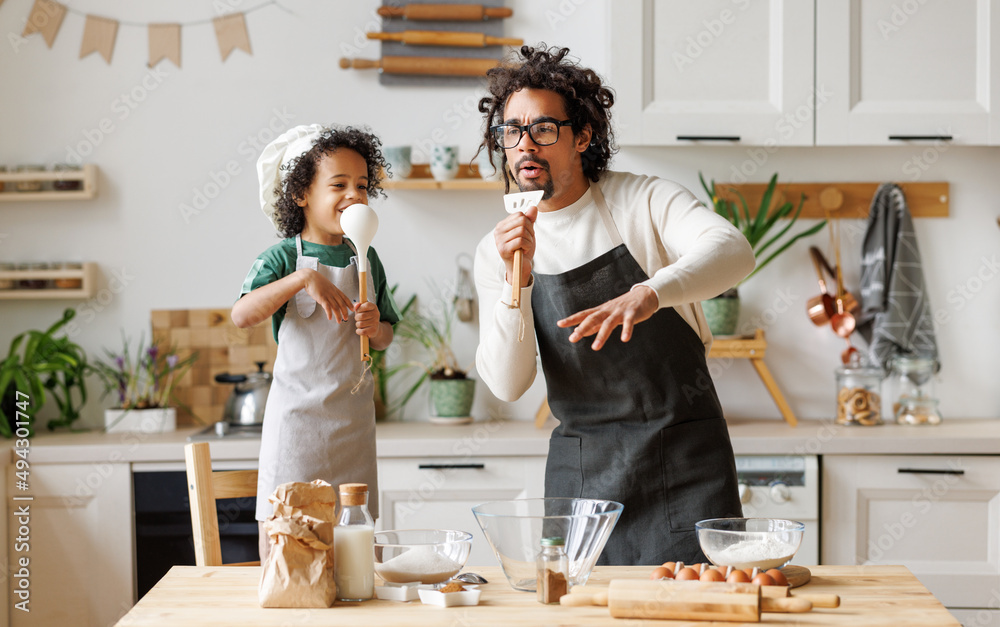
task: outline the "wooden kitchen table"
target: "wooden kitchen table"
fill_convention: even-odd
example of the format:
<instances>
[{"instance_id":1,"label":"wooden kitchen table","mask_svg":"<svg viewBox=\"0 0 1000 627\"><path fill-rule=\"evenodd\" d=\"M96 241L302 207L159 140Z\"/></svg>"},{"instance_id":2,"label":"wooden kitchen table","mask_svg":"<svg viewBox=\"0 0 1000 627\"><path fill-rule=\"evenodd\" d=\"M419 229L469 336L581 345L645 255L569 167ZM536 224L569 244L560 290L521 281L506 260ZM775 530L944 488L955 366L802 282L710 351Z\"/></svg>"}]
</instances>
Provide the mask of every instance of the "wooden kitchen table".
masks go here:
<instances>
[{"instance_id":1,"label":"wooden kitchen table","mask_svg":"<svg viewBox=\"0 0 1000 627\"><path fill-rule=\"evenodd\" d=\"M550 626L555 625L741 625L750 623L611 619L607 607L576 607L548 606L537 603L535 594L512 590L498 567L475 569L492 582L481 587L482 593L479 606L445 608L423 605L418 601L406 603L374 600L362 603L339 603L324 609L266 609L258 607L257 594L260 567L203 567L175 566L119 621L118 626L173 625L216 627L226 624L247 627L270 625L352 625L375 626L508 625ZM815 609L808 613L793 614L763 613L762 623L828 626L961 627L957 621L904 566L811 566L812 581L796 591L839 594L842 606L834 609ZM618 578L647 579L652 567L597 567L587 584L601 585Z\"/></svg>"}]
</instances>

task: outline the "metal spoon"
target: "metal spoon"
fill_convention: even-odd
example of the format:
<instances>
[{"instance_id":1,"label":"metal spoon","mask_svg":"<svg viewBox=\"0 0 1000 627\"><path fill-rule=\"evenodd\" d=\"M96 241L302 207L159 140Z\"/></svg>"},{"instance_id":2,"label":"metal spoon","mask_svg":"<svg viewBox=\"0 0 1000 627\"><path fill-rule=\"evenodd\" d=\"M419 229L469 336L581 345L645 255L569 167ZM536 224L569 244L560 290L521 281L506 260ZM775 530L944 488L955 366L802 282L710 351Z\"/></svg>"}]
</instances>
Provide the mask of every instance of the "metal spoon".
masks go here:
<instances>
[{"instance_id":1,"label":"metal spoon","mask_svg":"<svg viewBox=\"0 0 1000 627\"><path fill-rule=\"evenodd\" d=\"M454 579L467 583L474 584L485 584L489 582L485 578L478 574L470 572L466 572L455 576Z\"/></svg>"}]
</instances>

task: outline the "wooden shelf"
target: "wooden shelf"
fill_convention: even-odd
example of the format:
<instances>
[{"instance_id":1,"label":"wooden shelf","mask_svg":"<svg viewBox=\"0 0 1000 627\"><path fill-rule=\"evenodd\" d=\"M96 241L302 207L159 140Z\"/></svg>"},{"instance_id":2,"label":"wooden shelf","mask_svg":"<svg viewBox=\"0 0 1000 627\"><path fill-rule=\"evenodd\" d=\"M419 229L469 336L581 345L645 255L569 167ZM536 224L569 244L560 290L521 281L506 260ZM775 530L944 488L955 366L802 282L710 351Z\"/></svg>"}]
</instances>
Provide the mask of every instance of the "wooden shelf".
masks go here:
<instances>
[{"instance_id":1,"label":"wooden shelf","mask_svg":"<svg viewBox=\"0 0 1000 627\"><path fill-rule=\"evenodd\" d=\"M872 199L880 183L853 182L799 183L779 183L771 207L789 201L797 208L802 193L807 196L800 217L808 219L826 219L828 210L831 218L863 219L867 218ZM912 182L898 184L905 194L910 212L913 217L949 217L950 187L949 182ZM736 190L745 198L751 211L751 215L755 215L767 185L763 183L729 184L716 182L716 186L721 198L736 201L738 210L742 208Z\"/></svg>"},{"instance_id":2,"label":"wooden shelf","mask_svg":"<svg viewBox=\"0 0 1000 627\"><path fill-rule=\"evenodd\" d=\"M89 299L96 293L97 263L93 262L85 262L82 269L72 270L4 271L0 271L0 279L9 279L15 281L31 279L71 279L78 278L82 280L82 287L74 289L47 288L43 289L26 289L16 288L4 290L0 290L0 300L68 299Z\"/></svg>"},{"instance_id":3,"label":"wooden shelf","mask_svg":"<svg viewBox=\"0 0 1000 627\"><path fill-rule=\"evenodd\" d=\"M97 194L98 166L91 164L85 164L80 171L55 171L4 173L0 173L0 183L4 183L5 188L0 194L0 202L30 202L60 200L82 200L95 198ZM33 192L16 190L16 183L21 181L40 181L44 182L59 181L82 181L83 189L62 191L58 190L50 190Z\"/></svg>"},{"instance_id":4,"label":"wooden shelf","mask_svg":"<svg viewBox=\"0 0 1000 627\"><path fill-rule=\"evenodd\" d=\"M460 165L458 175L454 180L438 181L431 176L429 165L425 164L413 164L411 176L404 179L385 179L381 185L385 189L436 190L503 190L503 181L489 181L481 179L477 165Z\"/></svg>"},{"instance_id":5,"label":"wooden shelf","mask_svg":"<svg viewBox=\"0 0 1000 627\"><path fill-rule=\"evenodd\" d=\"M797 420L776 382L763 360L766 353L767 344L764 329L756 329L755 334L751 336L729 338L721 337L714 340L707 358L749 359L752 365L787 423L791 426L797 426Z\"/></svg>"}]
</instances>

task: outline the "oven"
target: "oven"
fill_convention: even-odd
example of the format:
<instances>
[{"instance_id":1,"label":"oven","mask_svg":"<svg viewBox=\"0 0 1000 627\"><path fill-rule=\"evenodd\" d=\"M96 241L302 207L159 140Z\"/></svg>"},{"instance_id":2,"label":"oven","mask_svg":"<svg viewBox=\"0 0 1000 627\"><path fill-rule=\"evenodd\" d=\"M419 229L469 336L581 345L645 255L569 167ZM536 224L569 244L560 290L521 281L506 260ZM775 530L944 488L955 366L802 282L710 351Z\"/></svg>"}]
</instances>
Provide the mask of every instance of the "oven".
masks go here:
<instances>
[{"instance_id":1,"label":"oven","mask_svg":"<svg viewBox=\"0 0 1000 627\"><path fill-rule=\"evenodd\" d=\"M134 507L136 599L140 598L174 565L195 565L191 518L186 475L183 463L164 464L136 463L133 467L133 499ZM256 498L218 500L217 505L223 562L242 562L259 560L258 527L255 517ZM233 470L247 468L234 466L218 469Z\"/></svg>"},{"instance_id":2,"label":"oven","mask_svg":"<svg viewBox=\"0 0 1000 627\"><path fill-rule=\"evenodd\" d=\"M818 457L814 455L783 455L779 456L736 456L736 465L744 517L779 518L802 522L805 526L802 543L793 561L800 565L819 565L820 548L819 481Z\"/></svg>"}]
</instances>

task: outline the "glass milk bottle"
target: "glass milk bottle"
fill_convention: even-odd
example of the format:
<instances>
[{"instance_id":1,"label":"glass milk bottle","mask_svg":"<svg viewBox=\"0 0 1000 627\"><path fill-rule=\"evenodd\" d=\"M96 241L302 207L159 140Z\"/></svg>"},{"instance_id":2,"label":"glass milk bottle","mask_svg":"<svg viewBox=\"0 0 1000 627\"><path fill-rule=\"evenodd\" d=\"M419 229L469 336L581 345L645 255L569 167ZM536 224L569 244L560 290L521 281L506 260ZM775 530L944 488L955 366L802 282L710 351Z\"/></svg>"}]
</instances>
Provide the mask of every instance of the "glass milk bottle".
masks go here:
<instances>
[{"instance_id":1,"label":"glass milk bottle","mask_svg":"<svg viewBox=\"0 0 1000 627\"><path fill-rule=\"evenodd\" d=\"M374 594L374 522L367 508L368 498L367 483L346 483L339 486L341 508L338 522L334 530L334 573L338 601L361 601L371 599Z\"/></svg>"}]
</instances>

